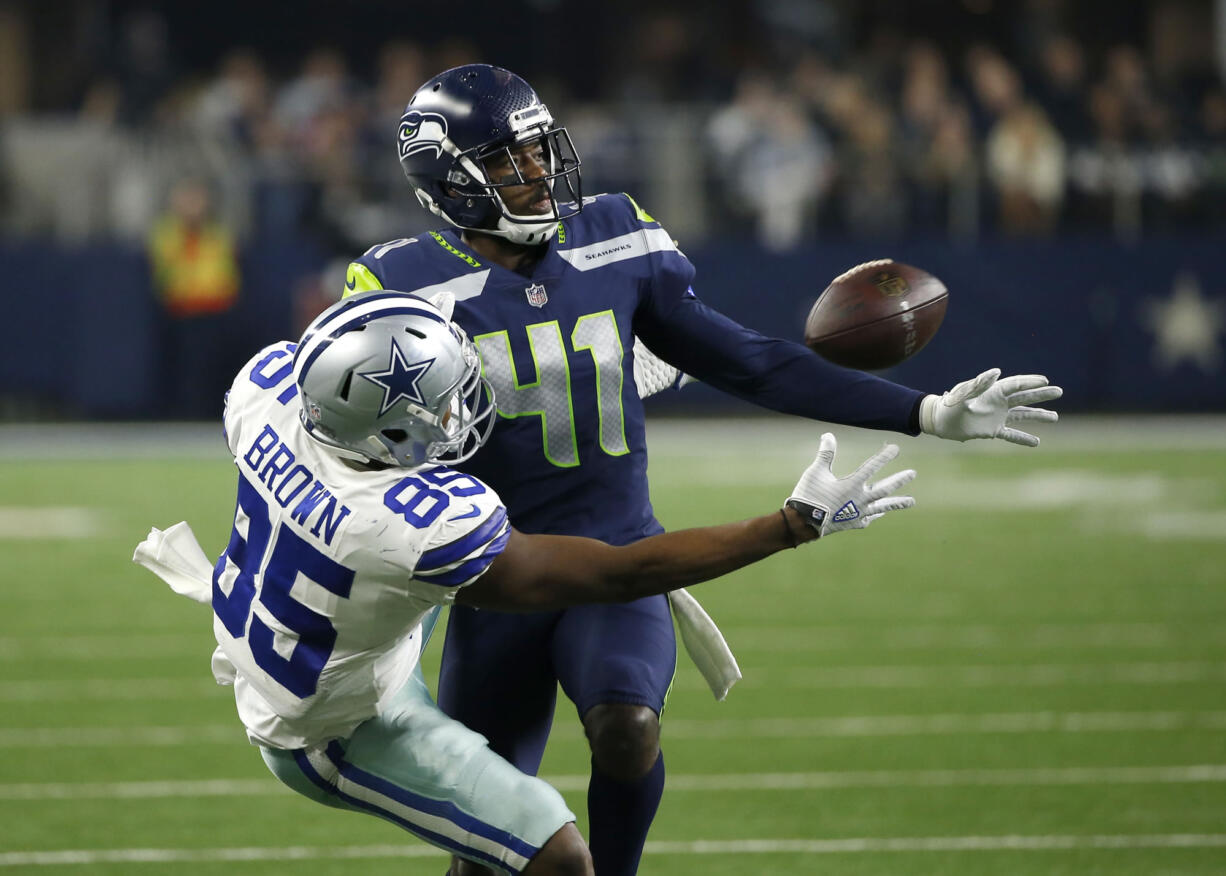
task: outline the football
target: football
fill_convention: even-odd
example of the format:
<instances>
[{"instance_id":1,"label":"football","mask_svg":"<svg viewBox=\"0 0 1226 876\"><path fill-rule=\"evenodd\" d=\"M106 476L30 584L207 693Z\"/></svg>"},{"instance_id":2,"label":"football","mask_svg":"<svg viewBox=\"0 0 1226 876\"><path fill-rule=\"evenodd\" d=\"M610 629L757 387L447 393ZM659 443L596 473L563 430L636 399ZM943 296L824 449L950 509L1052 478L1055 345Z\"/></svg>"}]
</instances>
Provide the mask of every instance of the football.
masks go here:
<instances>
[{"instance_id":1,"label":"football","mask_svg":"<svg viewBox=\"0 0 1226 876\"><path fill-rule=\"evenodd\" d=\"M836 277L817 299L807 317L804 334L806 345L821 356L839 365L862 370L879 370L894 366L913 356L930 341L943 321L948 301L948 290L940 280L922 269L887 259L863 263Z\"/></svg>"}]
</instances>

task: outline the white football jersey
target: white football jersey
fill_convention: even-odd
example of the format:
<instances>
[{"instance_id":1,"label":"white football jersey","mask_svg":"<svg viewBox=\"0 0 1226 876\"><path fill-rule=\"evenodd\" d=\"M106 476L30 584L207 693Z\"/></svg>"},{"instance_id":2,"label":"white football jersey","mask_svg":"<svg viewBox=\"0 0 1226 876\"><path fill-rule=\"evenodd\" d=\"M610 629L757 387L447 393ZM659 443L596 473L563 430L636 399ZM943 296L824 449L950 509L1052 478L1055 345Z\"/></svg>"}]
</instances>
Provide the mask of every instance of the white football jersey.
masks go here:
<instances>
[{"instance_id":1,"label":"white football jersey","mask_svg":"<svg viewBox=\"0 0 1226 876\"><path fill-rule=\"evenodd\" d=\"M233 671L237 709L252 742L291 750L347 736L405 684L420 657L423 618L436 606L453 601L456 591L480 576L505 546L511 530L501 499L480 481L444 466L366 470L351 466L307 436L299 421L300 402L290 366L295 345L286 342L263 349L238 373L227 399L224 429L239 475L234 527L227 547L214 568L212 599L219 679Z\"/></svg>"}]
</instances>

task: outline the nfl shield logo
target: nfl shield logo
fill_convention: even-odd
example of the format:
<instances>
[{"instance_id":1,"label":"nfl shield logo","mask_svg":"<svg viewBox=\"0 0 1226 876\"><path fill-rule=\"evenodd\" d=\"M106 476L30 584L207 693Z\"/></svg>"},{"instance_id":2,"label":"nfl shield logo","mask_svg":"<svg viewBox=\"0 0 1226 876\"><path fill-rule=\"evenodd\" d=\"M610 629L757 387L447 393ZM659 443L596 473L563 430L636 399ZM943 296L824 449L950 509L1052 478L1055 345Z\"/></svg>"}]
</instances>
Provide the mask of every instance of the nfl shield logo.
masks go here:
<instances>
[{"instance_id":1,"label":"nfl shield logo","mask_svg":"<svg viewBox=\"0 0 1226 876\"><path fill-rule=\"evenodd\" d=\"M544 306L548 300L547 292L543 285L535 283L525 288L525 292L528 302L531 306L539 308Z\"/></svg>"}]
</instances>

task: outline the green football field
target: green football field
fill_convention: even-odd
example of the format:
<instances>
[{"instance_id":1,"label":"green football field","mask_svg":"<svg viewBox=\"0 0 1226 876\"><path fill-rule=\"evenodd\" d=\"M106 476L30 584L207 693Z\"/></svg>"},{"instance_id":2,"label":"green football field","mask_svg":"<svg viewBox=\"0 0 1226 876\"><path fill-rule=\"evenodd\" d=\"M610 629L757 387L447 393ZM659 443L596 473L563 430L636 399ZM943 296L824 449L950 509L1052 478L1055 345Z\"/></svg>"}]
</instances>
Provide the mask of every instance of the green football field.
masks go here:
<instances>
[{"instance_id":1,"label":"green football field","mask_svg":"<svg viewBox=\"0 0 1226 876\"><path fill-rule=\"evenodd\" d=\"M716 703L684 655L663 719L669 783L641 871L645 874L1202 874L1226 872L1226 419L1091 419L1067 415L1037 450L903 438L897 467L917 467L916 508L693 589L723 628L745 675L724 703ZM445 856L391 825L299 799L273 781L236 721L229 691L212 683L210 614L129 561L148 528L189 520L209 553L218 553L230 529L234 477L216 428L58 426L57 430L0 429L0 874L444 874ZM819 427L774 418L736 421L654 421L650 429L653 495L659 518L671 529L744 517L778 508L816 447ZM562 700L543 772L582 814L588 755L573 708ZM881 444L881 436L839 429L841 473ZM425 663L437 667L438 636Z\"/></svg>"}]
</instances>

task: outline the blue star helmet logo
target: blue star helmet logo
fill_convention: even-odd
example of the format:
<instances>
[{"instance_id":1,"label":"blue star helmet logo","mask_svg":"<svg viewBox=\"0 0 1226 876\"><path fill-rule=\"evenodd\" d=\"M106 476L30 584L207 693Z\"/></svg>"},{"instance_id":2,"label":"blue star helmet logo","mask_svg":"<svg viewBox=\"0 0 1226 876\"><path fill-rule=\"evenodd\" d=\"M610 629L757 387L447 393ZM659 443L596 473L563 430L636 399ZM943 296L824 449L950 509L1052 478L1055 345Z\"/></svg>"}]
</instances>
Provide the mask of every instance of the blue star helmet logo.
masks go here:
<instances>
[{"instance_id":1,"label":"blue star helmet logo","mask_svg":"<svg viewBox=\"0 0 1226 876\"><path fill-rule=\"evenodd\" d=\"M384 395L379 412L380 418L402 398L423 408L426 404L418 384L436 360L434 358L410 364L394 339L391 346L389 367L384 371L359 372L359 376L375 384L383 389Z\"/></svg>"}]
</instances>

